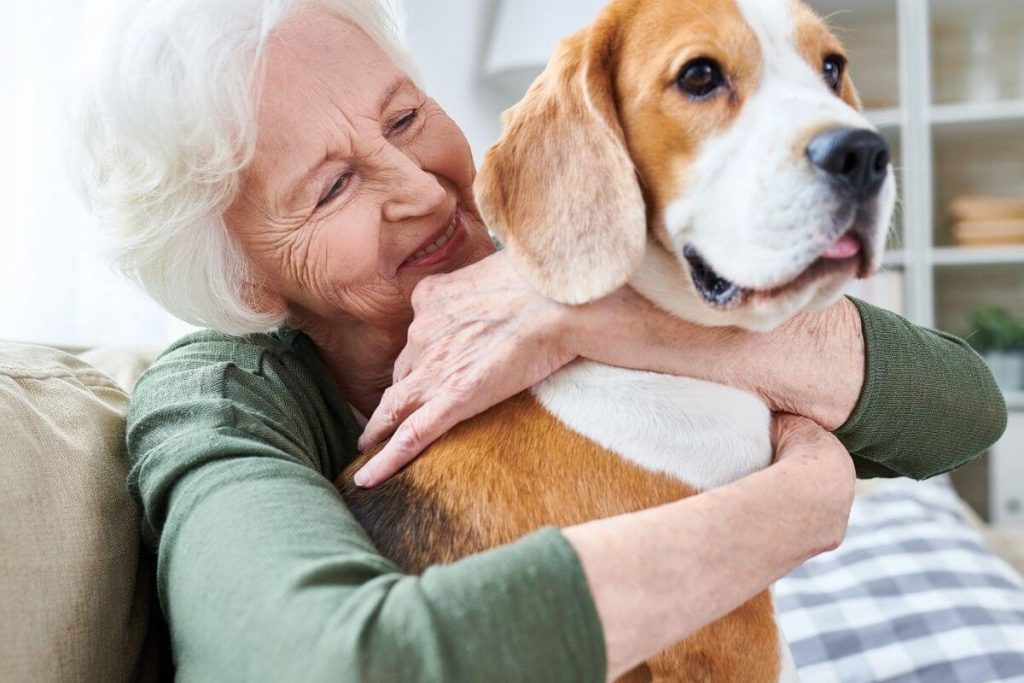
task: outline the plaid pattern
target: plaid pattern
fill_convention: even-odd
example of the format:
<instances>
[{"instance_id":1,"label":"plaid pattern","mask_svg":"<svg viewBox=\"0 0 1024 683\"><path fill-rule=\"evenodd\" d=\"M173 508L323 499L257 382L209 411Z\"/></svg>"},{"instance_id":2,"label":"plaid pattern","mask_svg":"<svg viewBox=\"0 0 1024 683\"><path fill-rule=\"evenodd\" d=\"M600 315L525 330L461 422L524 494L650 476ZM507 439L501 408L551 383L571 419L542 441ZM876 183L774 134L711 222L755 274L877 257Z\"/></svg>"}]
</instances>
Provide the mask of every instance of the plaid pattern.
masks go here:
<instances>
[{"instance_id":1,"label":"plaid pattern","mask_svg":"<svg viewBox=\"0 0 1024 683\"><path fill-rule=\"evenodd\" d=\"M989 550L960 514L960 502L946 477L925 484L896 479L855 503L846 539L839 549L813 559L776 584L775 595L781 623L804 683L986 683L991 681L1024 683L1024 579Z\"/></svg>"}]
</instances>

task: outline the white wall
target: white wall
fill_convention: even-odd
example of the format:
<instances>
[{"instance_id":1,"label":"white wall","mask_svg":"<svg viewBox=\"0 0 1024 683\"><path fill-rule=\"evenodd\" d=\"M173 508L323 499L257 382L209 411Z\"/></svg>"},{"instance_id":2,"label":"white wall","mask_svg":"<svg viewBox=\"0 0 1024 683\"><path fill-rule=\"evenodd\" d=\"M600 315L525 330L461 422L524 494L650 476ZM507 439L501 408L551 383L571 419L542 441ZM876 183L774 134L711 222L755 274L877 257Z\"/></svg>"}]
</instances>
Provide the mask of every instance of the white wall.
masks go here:
<instances>
[{"instance_id":1,"label":"white wall","mask_svg":"<svg viewBox=\"0 0 1024 683\"><path fill-rule=\"evenodd\" d=\"M487 147L496 140L501 130L500 114L520 99L529 85L540 72L558 42L591 20L607 0L398 0L405 14L405 26L411 50L421 68L428 92L443 105L468 136L478 165ZM492 65L501 65L500 83L483 73L489 44L497 41L500 54ZM501 40L496 40L494 21L504 18Z\"/></svg>"},{"instance_id":2,"label":"white wall","mask_svg":"<svg viewBox=\"0 0 1024 683\"><path fill-rule=\"evenodd\" d=\"M83 346L99 344L162 344L180 334L185 326L169 316L108 267L91 220L70 179L65 154L74 47L110 9L113 0L1 0L0 11L0 208L0 340Z\"/></svg>"},{"instance_id":3,"label":"white wall","mask_svg":"<svg viewBox=\"0 0 1024 683\"><path fill-rule=\"evenodd\" d=\"M423 75L427 92L442 105L466 134L478 163L487 147L496 140L501 130L500 113L517 99L500 91L481 78L480 67L484 57L485 42L490 34L494 11L494 0L404 0L408 43Z\"/></svg>"}]
</instances>

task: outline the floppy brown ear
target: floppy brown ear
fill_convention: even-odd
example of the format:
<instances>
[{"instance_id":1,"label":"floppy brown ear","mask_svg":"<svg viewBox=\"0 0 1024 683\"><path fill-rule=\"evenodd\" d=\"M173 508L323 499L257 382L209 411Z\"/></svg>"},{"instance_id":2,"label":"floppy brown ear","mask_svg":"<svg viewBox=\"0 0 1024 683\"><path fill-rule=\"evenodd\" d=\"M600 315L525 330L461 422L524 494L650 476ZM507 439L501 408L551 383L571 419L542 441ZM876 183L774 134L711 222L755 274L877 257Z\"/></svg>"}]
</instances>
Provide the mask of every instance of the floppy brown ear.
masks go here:
<instances>
[{"instance_id":1,"label":"floppy brown ear","mask_svg":"<svg viewBox=\"0 0 1024 683\"><path fill-rule=\"evenodd\" d=\"M483 217L500 238L520 273L549 298L574 305L597 299L624 285L643 259L646 243L646 221L643 197L616 113L608 61L611 55L610 30L594 26L563 41L549 65L521 102L505 114L505 129L499 141L488 152L474 186Z\"/></svg>"}]
</instances>

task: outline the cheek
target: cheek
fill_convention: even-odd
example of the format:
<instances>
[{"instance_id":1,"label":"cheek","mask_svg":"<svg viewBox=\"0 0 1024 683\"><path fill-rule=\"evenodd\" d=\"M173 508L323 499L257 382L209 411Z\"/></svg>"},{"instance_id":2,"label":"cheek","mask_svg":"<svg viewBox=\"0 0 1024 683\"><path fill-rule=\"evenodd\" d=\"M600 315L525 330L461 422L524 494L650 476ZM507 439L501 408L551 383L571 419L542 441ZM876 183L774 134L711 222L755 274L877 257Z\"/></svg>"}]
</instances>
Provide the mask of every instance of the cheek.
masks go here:
<instances>
[{"instance_id":1,"label":"cheek","mask_svg":"<svg viewBox=\"0 0 1024 683\"><path fill-rule=\"evenodd\" d=\"M322 273L322 277L331 281L335 288L356 286L376 278L382 249L379 206L367 207L349 207L318 226L310 250L316 271Z\"/></svg>"},{"instance_id":2,"label":"cheek","mask_svg":"<svg viewBox=\"0 0 1024 683\"><path fill-rule=\"evenodd\" d=\"M642 179L650 217L658 218L667 206L684 195L688 169L704 144L731 125L736 116L736 111L725 96L702 103L686 102L678 91L672 90L659 97L653 104L645 102L626 108L621 122L628 136L631 155Z\"/></svg>"},{"instance_id":3,"label":"cheek","mask_svg":"<svg viewBox=\"0 0 1024 683\"><path fill-rule=\"evenodd\" d=\"M472 200L471 188L475 175L475 169L469 144L461 130L443 111L438 110L429 114L422 131L409 150L417 159L423 169L448 180L459 189L463 200Z\"/></svg>"},{"instance_id":4,"label":"cheek","mask_svg":"<svg viewBox=\"0 0 1024 683\"><path fill-rule=\"evenodd\" d=\"M859 111L862 109L862 104L857 90L848 72L844 75L842 97L843 101L851 107Z\"/></svg>"}]
</instances>

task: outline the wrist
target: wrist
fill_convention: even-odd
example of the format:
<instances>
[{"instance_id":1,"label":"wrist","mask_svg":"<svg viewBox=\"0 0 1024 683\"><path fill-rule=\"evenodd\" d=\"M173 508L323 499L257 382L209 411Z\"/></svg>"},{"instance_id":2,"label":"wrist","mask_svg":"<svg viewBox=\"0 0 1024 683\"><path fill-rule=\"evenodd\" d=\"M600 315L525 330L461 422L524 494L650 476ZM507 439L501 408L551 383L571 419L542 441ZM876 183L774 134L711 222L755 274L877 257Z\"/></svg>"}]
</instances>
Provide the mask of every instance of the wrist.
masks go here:
<instances>
[{"instance_id":1,"label":"wrist","mask_svg":"<svg viewBox=\"0 0 1024 683\"><path fill-rule=\"evenodd\" d=\"M592 360L609 364L616 364L612 358L601 352L621 339L623 327L631 328L631 312L628 307L621 306L620 293L614 293L606 297L586 304L563 306L562 319L564 342L574 355Z\"/></svg>"},{"instance_id":2,"label":"wrist","mask_svg":"<svg viewBox=\"0 0 1024 683\"><path fill-rule=\"evenodd\" d=\"M774 412L802 415L810 418L829 431L835 431L848 420L859 400L864 381L865 347L859 311L849 299L844 297L824 311L802 313L769 334L775 337L771 346L782 353L772 353L772 362L763 364L757 380L758 391Z\"/></svg>"},{"instance_id":3,"label":"wrist","mask_svg":"<svg viewBox=\"0 0 1024 683\"><path fill-rule=\"evenodd\" d=\"M579 306L574 306L552 301L546 301L544 313L547 318L547 322L543 324L543 336L548 348L554 349L557 356L561 358L567 363L581 356L581 340L587 336L585 330L587 323Z\"/></svg>"},{"instance_id":4,"label":"wrist","mask_svg":"<svg viewBox=\"0 0 1024 683\"><path fill-rule=\"evenodd\" d=\"M794 506L793 514L808 544L806 549L809 553L806 559L820 553L835 549L844 538L853 501L856 478L852 460L847 452L840 446L835 448L802 446L783 460L769 468L768 472L772 472L784 479L787 501Z\"/></svg>"}]
</instances>

